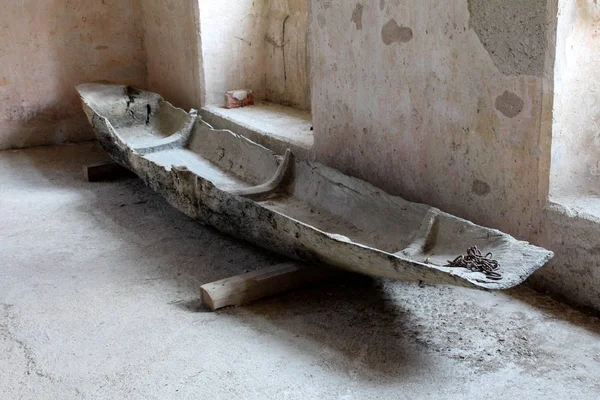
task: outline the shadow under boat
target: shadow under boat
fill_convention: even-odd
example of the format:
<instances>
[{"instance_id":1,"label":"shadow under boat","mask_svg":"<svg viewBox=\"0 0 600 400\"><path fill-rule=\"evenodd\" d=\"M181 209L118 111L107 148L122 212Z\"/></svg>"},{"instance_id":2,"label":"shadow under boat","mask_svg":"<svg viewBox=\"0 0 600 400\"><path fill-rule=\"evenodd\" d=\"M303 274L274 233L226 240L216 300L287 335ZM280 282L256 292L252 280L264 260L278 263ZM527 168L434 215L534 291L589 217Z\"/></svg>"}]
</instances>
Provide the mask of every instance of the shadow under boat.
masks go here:
<instances>
[{"instance_id":1,"label":"shadow under boat","mask_svg":"<svg viewBox=\"0 0 600 400\"><path fill-rule=\"evenodd\" d=\"M78 85L86 114L103 148L117 161L133 171L177 208L189 216L227 233L288 256L305 261L324 263L347 270L380 277L504 290L517 285L552 258L553 252L516 239L497 230L483 227L423 204L418 204L390 195L367 183L316 162L297 160L291 152L278 156L266 148L230 131L214 129L200 118L195 110L188 112L174 107L156 94L125 86L100 83ZM500 265L500 277L493 279L481 272L449 266L448 262L475 245L485 254L491 252Z\"/></svg>"}]
</instances>

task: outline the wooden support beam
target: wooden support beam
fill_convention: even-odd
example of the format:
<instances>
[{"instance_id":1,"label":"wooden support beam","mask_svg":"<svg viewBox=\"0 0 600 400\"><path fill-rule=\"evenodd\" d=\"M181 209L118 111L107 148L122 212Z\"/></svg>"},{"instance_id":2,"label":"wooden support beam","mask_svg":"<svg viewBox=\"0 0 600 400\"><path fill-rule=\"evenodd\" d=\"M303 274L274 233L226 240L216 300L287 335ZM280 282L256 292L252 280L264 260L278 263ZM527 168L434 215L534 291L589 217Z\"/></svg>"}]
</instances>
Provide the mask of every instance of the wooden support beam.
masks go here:
<instances>
[{"instance_id":1,"label":"wooden support beam","mask_svg":"<svg viewBox=\"0 0 600 400\"><path fill-rule=\"evenodd\" d=\"M210 310L215 310L229 306L242 305L265 297L295 289L307 284L326 280L340 273L336 270L325 267L318 267L298 262L288 262L256 271L228 278L201 286L201 296L203 305Z\"/></svg>"},{"instance_id":2,"label":"wooden support beam","mask_svg":"<svg viewBox=\"0 0 600 400\"><path fill-rule=\"evenodd\" d=\"M117 163L112 161L102 163L89 165L84 165L83 168L84 179L89 182L96 182L116 179L127 176L133 176L133 173L124 167Z\"/></svg>"}]
</instances>

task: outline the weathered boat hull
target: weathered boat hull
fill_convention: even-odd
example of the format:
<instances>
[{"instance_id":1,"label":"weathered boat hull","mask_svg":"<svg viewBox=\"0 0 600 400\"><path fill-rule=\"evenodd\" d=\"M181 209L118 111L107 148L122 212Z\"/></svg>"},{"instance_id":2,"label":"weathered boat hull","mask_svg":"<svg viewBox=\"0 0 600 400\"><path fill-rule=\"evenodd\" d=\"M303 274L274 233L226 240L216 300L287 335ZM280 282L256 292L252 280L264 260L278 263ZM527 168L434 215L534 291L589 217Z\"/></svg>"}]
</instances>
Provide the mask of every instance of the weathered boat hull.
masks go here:
<instances>
[{"instance_id":1,"label":"weathered boat hull","mask_svg":"<svg viewBox=\"0 0 600 400\"><path fill-rule=\"evenodd\" d=\"M395 279L496 289L505 289L519 284L553 256L552 252L515 239L499 231L482 227L422 204L412 203L388 194L365 182L342 174L317 162L297 161L289 154L282 158L263 147L229 131L215 130L198 118L195 111L187 113L170 105L157 95L117 85L87 84L78 86L86 113L103 148L117 161L133 171L171 204L189 216L224 232L296 259L327 264L356 272ZM501 280L491 280L482 273L447 266L447 262L476 244L484 253L491 252L501 265Z\"/></svg>"}]
</instances>

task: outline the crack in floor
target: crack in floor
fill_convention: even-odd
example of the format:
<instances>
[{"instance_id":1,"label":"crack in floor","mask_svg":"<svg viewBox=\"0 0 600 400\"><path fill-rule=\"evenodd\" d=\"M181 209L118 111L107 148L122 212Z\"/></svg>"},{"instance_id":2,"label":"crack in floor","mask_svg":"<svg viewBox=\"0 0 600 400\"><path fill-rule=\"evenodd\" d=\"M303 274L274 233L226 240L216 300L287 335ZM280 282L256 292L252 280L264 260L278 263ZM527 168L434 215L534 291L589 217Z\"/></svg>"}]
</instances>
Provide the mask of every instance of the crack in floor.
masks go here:
<instances>
[{"instance_id":1,"label":"crack in floor","mask_svg":"<svg viewBox=\"0 0 600 400\"><path fill-rule=\"evenodd\" d=\"M10 304L0 304L0 341L2 339L15 344L22 354L26 361L26 366L24 372L25 375L34 375L48 380L53 383L60 382L60 380L44 372L39 366L35 358L35 355L29 346L22 340L17 337L11 328L15 326L15 322L16 316L13 310L14 306Z\"/></svg>"}]
</instances>

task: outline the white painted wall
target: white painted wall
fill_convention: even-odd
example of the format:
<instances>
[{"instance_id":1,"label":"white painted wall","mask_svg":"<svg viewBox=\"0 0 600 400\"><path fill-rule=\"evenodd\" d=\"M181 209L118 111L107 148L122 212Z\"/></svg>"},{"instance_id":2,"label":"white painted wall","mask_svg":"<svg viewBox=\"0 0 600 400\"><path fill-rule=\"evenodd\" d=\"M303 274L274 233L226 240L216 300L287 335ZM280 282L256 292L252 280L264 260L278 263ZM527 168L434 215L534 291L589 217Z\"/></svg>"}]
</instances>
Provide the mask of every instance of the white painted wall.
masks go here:
<instances>
[{"instance_id":1,"label":"white painted wall","mask_svg":"<svg viewBox=\"0 0 600 400\"><path fill-rule=\"evenodd\" d=\"M92 139L93 135L83 112L74 86L81 83L98 80L126 83L143 87L146 83L146 56L144 50L144 35L141 17L142 4L140 0L108 0L104 1L64 0L2 0L0 4L0 149L26 147Z\"/></svg>"},{"instance_id":2,"label":"white painted wall","mask_svg":"<svg viewBox=\"0 0 600 400\"><path fill-rule=\"evenodd\" d=\"M202 80L198 10L198 0L144 0L143 14L145 31L145 38L144 43L147 56L148 86L150 90L157 92L177 106L187 109L200 107L201 101Z\"/></svg>"},{"instance_id":3,"label":"white painted wall","mask_svg":"<svg viewBox=\"0 0 600 400\"><path fill-rule=\"evenodd\" d=\"M258 100L266 100L306 109L310 108L310 90L308 61L307 56L308 0L231 0L225 1L199 0L204 81L204 104L222 104L224 95L227 90L245 88L253 90Z\"/></svg>"},{"instance_id":4,"label":"white painted wall","mask_svg":"<svg viewBox=\"0 0 600 400\"><path fill-rule=\"evenodd\" d=\"M264 69L265 73L265 98L272 102L292 106L303 109L310 110L310 82L309 39L309 14L310 0L271 0L267 15L267 29L264 43L266 54Z\"/></svg>"},{"instance_id":5,"label":"white painted wall","mask_svg":"<svg viewBox=\"0 0 600 400\"><path fill-rule=\"evenodd\" d=\"M552 151L551 184L551 194L562 201L567 201L574 196L599 195L600 191L600 4L595 0L560 0L558 23L555 81L555 102Z\"/></svg>"},{"instance_id":6,"label":"white painted wall","mask_svg":"<svg viewBox=\"0 0 600 400\"><path fill-rule=\"evenodd\" d=\"M554 201L543 212L543 228L539 243L555 252L555 259L535 276L533 281L536 285L580 304L600 310L600 182L600 7L595 0L560 0L557 27L557 39L554 96L554 118L553 127L550 199Z\"/></svg>"}]
</instances>

